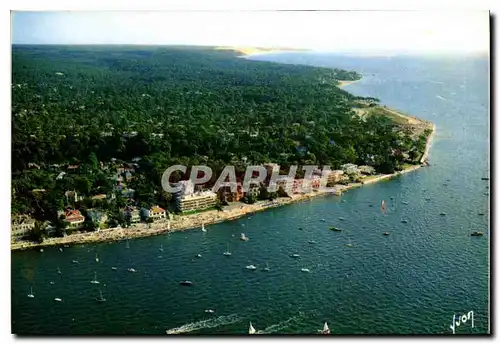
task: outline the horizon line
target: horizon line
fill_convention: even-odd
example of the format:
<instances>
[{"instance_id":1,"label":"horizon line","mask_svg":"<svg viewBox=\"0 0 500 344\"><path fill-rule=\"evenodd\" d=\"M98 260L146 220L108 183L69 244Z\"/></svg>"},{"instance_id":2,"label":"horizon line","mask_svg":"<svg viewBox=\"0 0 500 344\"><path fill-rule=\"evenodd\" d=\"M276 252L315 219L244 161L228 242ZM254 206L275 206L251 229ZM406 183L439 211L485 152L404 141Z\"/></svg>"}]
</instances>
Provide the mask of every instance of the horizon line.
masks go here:
<instances>
[{"instance_id":1,"label":"horizon line","mask_svg":"<svg viewBox=\"0 0 500 344\"><path fill-rule=\"evenodd\" d=\"M278 47L280 46L269 47L245 45L209 45L174 43L147 43L143 44L137 43L24 43L15 43L11 42L11 47L16 46L123 46L146 47L189 47L212 48L215 50L227 50L242 53L244 57L248 57L260 55L275 54L305 53L322 54L333 54L357 56L375 57L390 56L421 56L425 57L448 56L468 56L485 57L490 58L490 50L486 51L466 51L452 50L442 51L414 50L410 51L406 50L375 50L371 49L365 50L335 50L320 48ZM261 51L253 53L244 53L237 49L266 49L275 51Z\"/></svg>"}]
</instances>

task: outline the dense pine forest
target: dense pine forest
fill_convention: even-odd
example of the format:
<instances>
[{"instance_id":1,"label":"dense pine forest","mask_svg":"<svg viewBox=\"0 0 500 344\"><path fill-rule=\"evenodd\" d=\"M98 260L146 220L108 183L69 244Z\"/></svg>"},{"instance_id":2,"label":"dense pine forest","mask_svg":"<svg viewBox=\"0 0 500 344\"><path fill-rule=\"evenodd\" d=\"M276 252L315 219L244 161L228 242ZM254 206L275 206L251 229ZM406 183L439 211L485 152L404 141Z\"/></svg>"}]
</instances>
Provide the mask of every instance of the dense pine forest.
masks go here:
<instances>
[{"instance_id":1,"label":"dense pine forest","mask_svg":"<svg viewBox=\"0 0 500 344\"><path fill-rule=\"evenodd\" d=\"M373 166L380 172L394 172L408 160L408 151L414 155L425 147L425 139L413 140L409 134L398 131L389 118L382 116L358 117L352 108L378 100L356 97L338 88L338 80L356 80L361 76L353 71L252 61L238 57L236 52L196 47L78 46L12 46L12 213L32 213L36 218L51 219L65 204L64 191L75 190L84 196L114 193L113 182L106 171L112 162L135 162L137 174L129 186L135 190L139 201L166 205L170 198L161 191L160 177L165 168L174 164L192 165L207 164L218 172L228 163L236 164L241 172L246 165L273 162L285 167L293 164L330 165L333 170L346 162ZM68 165L78 165L78 170L61 178ZM43 193L35 193L32 189L44 189Z\"/></svg>"}]
</instances>

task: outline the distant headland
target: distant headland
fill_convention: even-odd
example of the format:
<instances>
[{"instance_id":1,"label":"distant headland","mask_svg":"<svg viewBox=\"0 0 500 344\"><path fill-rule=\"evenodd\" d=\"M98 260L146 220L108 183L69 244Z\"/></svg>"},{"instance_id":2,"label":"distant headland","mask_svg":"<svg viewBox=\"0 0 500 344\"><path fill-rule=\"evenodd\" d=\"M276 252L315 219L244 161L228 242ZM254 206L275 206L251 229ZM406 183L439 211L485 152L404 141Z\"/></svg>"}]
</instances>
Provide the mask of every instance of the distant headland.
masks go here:
<instances>
[{"instance_id":1,"label":"distant headland","mask_svg":"<svg viewBox=\"0 0 500 344\"><path fill-rule=\"evenodd\" d=\"M234 46L222 46L214 48L217 50L230 50L238 52L246 56L266 53L287 52L310 51L307 49L298 48L276 47L271 48L257 47Z\"/></svg>"}]
</instances>

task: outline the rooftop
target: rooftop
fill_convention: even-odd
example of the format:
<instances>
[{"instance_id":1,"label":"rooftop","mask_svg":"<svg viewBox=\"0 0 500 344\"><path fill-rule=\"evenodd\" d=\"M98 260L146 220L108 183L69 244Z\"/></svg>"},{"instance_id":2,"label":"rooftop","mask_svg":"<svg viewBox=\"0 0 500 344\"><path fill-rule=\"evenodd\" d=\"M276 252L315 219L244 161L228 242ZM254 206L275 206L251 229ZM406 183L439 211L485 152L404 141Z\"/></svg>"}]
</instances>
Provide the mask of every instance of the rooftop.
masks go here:
<instances>
[{"instance_id":1,"label":"rooftop","mask_svg":"<svg viewBox=\"0 0 500 344\"><path fill-rule=\"evenodd\" d=\"M217 194L211 191L200 191L202 192L198 192L191 194L184 195L180 198L185 199L193 199L200 198L213 197L217 197Z\"/></svg>"},{"instance_id":2,"label":"rooftop","mask_svg":"<svg viewBox=\"0 0 500 344\"><path fill-rule=\"evenodd\" d=\"M162 208L158 206L154 206L151 208L151 212L158 213L164 212L166 211Z\"/></svg>"}]
</instances>

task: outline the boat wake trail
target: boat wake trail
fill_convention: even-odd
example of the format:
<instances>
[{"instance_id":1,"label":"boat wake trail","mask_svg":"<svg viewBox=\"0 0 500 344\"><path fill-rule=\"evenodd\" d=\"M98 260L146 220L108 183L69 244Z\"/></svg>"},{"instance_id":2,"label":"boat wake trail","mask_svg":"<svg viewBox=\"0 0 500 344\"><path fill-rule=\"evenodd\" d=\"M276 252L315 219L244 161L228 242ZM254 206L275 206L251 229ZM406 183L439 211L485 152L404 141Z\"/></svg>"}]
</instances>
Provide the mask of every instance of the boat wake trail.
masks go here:
<instances>
[{"instance_id":1,"label":"boat wake trail","mask_svg":"<svg viewBox=\"0 0 500 344\"><path fill-rule=\"evenodd\" d=\"M193 323L186 324L179 327L167 330L165 334L177 334L186 333L194 331L197 331L201 329L209 328L213 328L238 322L242 319L236 314L232 314L225 316L221 316L214 318L203 320Z\"/></svg>"},{"instance_id":2,"label":"boat wake trail","mask_svg":"<svg viewBox=\"0 0 500 344\"><path fill-rule=\"evenodd\" d=\"M256 334L269 334L274 333L283 329L289 326L299 319L299 316L295 316L293 317L288 319L288 320L281 322L277 324L274 324L268 327L263 330L259 330Z\"/></svg>"}]
</instances>

